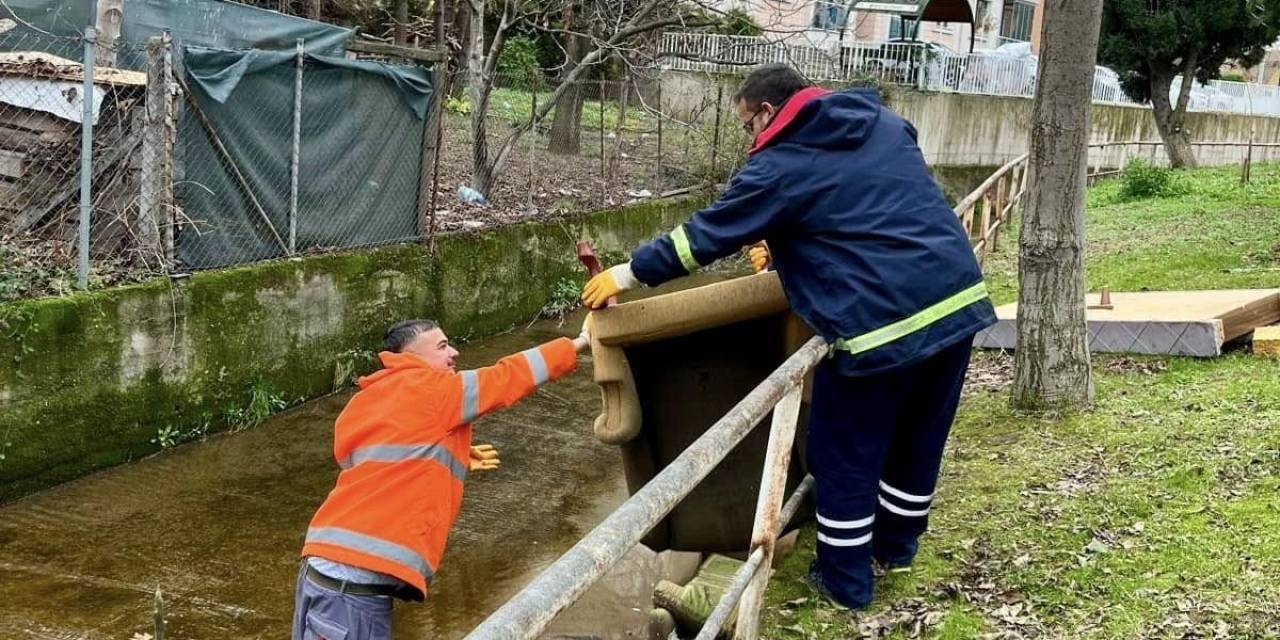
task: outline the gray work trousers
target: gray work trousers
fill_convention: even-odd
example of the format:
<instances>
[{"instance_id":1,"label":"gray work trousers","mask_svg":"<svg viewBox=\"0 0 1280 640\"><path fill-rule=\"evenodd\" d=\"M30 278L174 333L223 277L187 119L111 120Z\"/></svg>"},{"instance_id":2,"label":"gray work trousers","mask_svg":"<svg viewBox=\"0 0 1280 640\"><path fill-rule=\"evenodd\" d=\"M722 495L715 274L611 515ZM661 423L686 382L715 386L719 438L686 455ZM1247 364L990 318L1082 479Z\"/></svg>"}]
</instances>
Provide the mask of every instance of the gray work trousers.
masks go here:
<instances>
[{"instance_id":1,"label":"gray work trousers","mask_svg":"<svg viewBox=\"0 0 1280 640\"><path fill-rule=\"evenodd\" d=\"M353 595L330 589L308 580L305 574L306 566L305 559L298 573L292 634L292 640L391 640L392 597L386 596Z\"/></svg>"}]
</instances>

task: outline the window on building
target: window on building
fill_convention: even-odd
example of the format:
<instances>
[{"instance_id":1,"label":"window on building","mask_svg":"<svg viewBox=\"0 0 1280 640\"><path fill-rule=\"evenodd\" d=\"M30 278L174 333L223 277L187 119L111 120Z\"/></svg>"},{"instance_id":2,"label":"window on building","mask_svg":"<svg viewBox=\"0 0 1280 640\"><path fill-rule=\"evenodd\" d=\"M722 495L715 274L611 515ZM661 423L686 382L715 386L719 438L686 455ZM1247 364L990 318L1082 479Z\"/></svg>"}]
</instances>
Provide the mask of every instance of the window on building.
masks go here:
<instances>
[{"instance_id":1,"label":"window on building","mask_svg":"<svg viewBox=\"0 0 1280 640\"><path fill-rule=\"evenodd\" d=\"M915 19L894 15L890 17L889 30L889 40L917 40L917 35L919 22Z\"/></svg>"},{"instance_id":2,"label":"window on building","mask_svg":"<svg viewBox=\"0 0 1280 640\"><path fill-rule=\"evenodd\" d=\"M811 27L818 29L836 31L842 28L844 12L847 3L829 0L814 0L814 11Z\"/></svg>"},{"instance_id":3,"label":"window on building","mask_svg":"<svg viewBox=\"0 0 1280 640\"><path fill-rule=\"evenodd\" d=\"M1034 19L1035 5L1027 2L1013 2L1004 7L1000 30L1001 40L1005 42L1025 42L1031 40L1031 32Z\"/></svg>"}]
</instances>

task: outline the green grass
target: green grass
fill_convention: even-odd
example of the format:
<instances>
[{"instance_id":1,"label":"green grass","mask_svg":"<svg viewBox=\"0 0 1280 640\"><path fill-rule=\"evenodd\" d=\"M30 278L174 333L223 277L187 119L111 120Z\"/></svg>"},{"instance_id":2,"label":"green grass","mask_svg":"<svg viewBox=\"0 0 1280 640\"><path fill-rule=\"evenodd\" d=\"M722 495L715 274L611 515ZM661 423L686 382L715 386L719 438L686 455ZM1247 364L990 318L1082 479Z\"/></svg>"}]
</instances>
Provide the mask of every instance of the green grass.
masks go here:
<instances>
[{"instance_id":1,"label":"green grass","mask_svg":"<svg viewBox=\"0 0 1280 640\"><path fill-rule=\"evenodd\" d=\"M801 580L813 554L813 530L803 529L797 550L783 560L766 599L766 638L926 637L952 639L990 637L1115 638L1280 638L1280 362L1235 353L1212 360L1095 355L1096 408L1087 413L1056 417L1014 412L1004 388L970 388L953 431L928 532L913 571L881 579L872 609L857 614L837 609L811 594ZM1121 201L1119 183L1103 183L1089 193L1087 279L1092 291L1105 284L1116 290L1280 287L1280 166L1255 166L1253 184L1241 187L1236 168L1179 174L1185 195L1133 202ZM1016 299L1016 225L985 268L998 302ZM1008 370L1008 357L980 352L973 367L978 370Z\"/></svg>"},{"instance_id":2,"label":"green grass","mask_svg":"<svg viewBox=\"0 0 1280 640\"><path fill-rule=\"evenodd\" d=\"M529 121L533 97L528 90L509 88L495 88L490 98L490 113L492 117L501 117L513 126ZM656 129L656 117L645 110L643 105L633 101L628 107L623 124L624 128L631 131L647 131ZM584 126L591 129L600 129L601 106L599 101L587 100L583 104L581 121ZM619 104L615 101L606 101L604 108L604 128L611 131L617 127L620 111ZM538 106L543 105L553 89L549 85L538 92L537 99ZM554 107L548 114L545 120L548 126L554 117Z\"/></svg>"}]
</instances>

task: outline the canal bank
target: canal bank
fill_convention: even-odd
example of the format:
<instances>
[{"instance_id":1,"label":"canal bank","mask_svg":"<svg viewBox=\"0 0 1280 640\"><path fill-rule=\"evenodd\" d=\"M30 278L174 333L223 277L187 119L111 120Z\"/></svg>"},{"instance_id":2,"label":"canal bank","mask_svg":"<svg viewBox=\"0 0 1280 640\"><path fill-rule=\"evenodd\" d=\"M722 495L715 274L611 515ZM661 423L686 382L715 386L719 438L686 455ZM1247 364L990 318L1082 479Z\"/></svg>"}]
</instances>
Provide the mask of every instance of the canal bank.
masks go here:
<instances>
[{"instance_id":1,"label":"canal bank","mask_svg":"<svg viewBox=\"0 0 1280 640\"><path fill-rule=\"evenodd\" d=\"M274 262L61 297L0 305L0 447L0 502L213 433L249 426L284 407L347 387L352 377L374 367L372 349L389 323L411 316L439 319L460 340L492 335L531 320L552 297L574 290L585 274L575 258L575 241L588 239L607 263L619 259L632 247L674 227L707 200L698 196L439 238L435 257L422 246L404 245Z\"/></svg>"},{"instance_id":2,"label":"canal bank","mask_svg":"<svg viewBox=\"0 0 1280 640\"><path fill-rule=\"evenodd\" d=\"M118 466L0 506L0 568L8 577L0 583L0 625L15 637L121 640L152 631L153 593L160 587L166 601L168 638L176 640L230 637L249 640L282 638L288 635L299 549L310 517L333 485L338 469L332 458L332 421L350 395L341 393L314 400L269 419L254 429L180 446L134 464ZM590 358L583 358L576 373L544 388L522 403L477 421L475 442L493 442L504 464L498 471L473 473L468 479L463 507L429 602L397 605L394 621L396 639L460 638L627 498L617 448L600 443L591 433L591 422L599 408L599 390L592 380ZM642 638L654 582L665 574L651 555L633 554L613 576L553 625L550 637ZM460 366L482 365L555 336L576 334L582 320L580 312L563 323L548 321L463 346Z\"/></svg>"}]
</instances>

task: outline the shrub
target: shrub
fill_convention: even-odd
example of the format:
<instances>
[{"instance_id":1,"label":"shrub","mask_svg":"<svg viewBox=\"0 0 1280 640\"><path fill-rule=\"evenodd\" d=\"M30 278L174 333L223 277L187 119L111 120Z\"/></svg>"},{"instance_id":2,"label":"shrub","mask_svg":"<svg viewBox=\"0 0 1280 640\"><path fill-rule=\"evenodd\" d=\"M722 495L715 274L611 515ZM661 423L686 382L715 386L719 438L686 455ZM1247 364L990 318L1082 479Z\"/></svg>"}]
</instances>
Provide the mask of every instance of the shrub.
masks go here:
<instances>
[{"instance_id":1,"label":"shrub","mask_svg":"<svg viewBox=\"0 0 1280 640\"><path fill-rule=\"evenodd\" d=\"M1121 178L1122 183L1121 196L1126 199L1140 199L1176 195L1180 190L1179 186L1171 169L1154 165L1142 158L1133 158L1126 166L1122 173Z\"/></svg>"},{"instance_id":2,"label":"shrub","mask_svg":"<svg viewBox=\"0 0 1280 640\"><path fill-rule=\"evenodd\" d=\"M561 278L555 285L548 300L544 305L540 313L540 317L559 319L576 309L580 301L581 283L569 278Z\"/></svg>"},{"instance_id":3,"label":"shrub","mask_svg":"<svg viewBox=\"0 0 1280 640\"><path fill-rule=\"evenodd\" d=\"M525 35L518 35L506 40L499 56L498 65L498 71L500 75L527 81L536 71L538 67L538 51L537 44L533 38Z\"/></svg>"}]
</instances>

